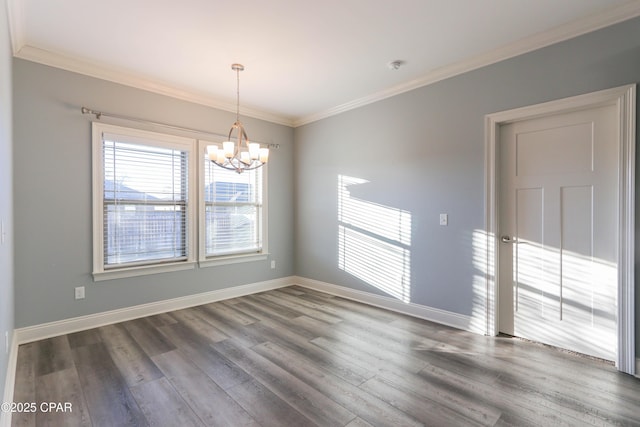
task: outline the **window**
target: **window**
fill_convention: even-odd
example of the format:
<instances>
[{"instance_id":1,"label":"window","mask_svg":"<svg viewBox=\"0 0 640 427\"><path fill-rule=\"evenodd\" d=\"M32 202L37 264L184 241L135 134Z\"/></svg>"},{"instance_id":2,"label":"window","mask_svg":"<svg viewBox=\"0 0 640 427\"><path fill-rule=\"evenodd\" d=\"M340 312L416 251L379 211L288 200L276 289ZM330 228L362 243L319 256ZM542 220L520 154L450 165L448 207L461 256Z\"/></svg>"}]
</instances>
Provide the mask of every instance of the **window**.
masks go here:
<instances>
[{"instance_id":1,"label":"window","mask_svg":"<svg viewBox=\"0 0 640 427\"><path fill-rule=\"evenodd\" d=\"M94 270L94 278L98 280L161 272L193 267L194 256L193 243L194 223L193 172L190 164L195 140L98 123L93 123Z\"/></svg>"},{"instance_id":2,"label":"window","mask_svg":"<svg viewBox=\"0 0 640 427\"><path fill-rule=\"evenodd\" d=\"M263 204L264 173L266 166L239 174L234 171L224 169L211 163L206 156L206 145L218 145L212 142L200 141L201 167L201 185L200 234L201 238L200 251L200 266L213 265L222 263L239 262L257 259L266 259L265 235L266 221L265 208Z\"/></svg>"}]
</instances>

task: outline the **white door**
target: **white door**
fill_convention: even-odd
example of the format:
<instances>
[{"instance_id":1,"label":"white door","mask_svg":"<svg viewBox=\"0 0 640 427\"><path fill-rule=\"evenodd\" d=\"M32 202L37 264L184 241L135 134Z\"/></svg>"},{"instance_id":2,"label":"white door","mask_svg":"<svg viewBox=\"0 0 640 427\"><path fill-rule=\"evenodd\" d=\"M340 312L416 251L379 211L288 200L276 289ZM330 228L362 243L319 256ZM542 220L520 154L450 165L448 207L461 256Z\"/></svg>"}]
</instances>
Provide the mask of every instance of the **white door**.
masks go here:
<instances>
[{"instance_id":1,"label":"white door","mask_svg":"<svg viewBox=\"0 0 640 427\"><path fill-rule=\"evenodd\" d=\"M618 158L617 109L613 105L566 113L501 125L499 137L500 161L500 248L499 327L501 332L610 360L616 360L617 270Z\"/></svg>"}]
</instances>

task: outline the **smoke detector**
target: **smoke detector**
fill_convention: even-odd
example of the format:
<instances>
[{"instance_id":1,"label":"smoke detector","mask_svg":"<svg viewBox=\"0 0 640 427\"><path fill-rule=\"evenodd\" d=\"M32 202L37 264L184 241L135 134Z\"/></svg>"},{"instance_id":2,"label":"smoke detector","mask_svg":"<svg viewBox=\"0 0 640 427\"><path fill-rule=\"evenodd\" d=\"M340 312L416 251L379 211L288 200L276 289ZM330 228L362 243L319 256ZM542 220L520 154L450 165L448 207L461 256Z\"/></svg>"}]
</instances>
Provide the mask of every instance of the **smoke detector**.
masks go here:
<instances>
[{"instance_id":1,"label":"smoke detector","mask_svg":"<svg viewBox=\"0 0 640 427\"><path fill-rule=\"evenodd\" d=\"M396 60L389 62L387 65L388 68L392 70L395 70L399 69L403 64L404 66L404 61L400 60Z\"/></svg>"}]
</instances>

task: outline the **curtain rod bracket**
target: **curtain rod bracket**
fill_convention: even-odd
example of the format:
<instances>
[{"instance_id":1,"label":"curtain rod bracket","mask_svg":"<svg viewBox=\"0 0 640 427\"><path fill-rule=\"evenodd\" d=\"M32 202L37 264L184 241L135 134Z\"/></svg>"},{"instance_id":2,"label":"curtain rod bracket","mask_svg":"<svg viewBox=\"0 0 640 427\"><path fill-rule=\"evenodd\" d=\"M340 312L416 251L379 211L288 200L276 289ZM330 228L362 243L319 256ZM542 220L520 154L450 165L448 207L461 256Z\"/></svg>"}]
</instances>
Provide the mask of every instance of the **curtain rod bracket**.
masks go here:
<instances>
[{"instance_id":1,"label":"curtain rod bracket","mask_svg":"<svg viewBox=\"0 0 640 427\"><path fill-rule=\"evenodd\" d=\"M83 106L81 109L82 114L92 114L97 118L95 119L100 120L103 113L94 111L88 108Z\"/></svg>"}]
</instances>

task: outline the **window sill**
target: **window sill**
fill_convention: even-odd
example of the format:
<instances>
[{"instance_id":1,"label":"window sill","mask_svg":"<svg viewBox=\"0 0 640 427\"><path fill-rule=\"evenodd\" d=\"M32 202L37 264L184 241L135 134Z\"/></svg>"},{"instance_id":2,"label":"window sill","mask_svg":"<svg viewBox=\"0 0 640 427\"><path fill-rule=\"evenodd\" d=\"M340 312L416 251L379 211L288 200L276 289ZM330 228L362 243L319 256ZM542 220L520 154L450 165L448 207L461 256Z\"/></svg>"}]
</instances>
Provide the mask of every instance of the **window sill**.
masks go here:
<instances>
[{"instance_id":1,"label":"window sill","mask_svg":"<svg viewBox=\"0 0 640 427\"><path fill-rule=\"evenodd\" d=\"M93 275L94 281L102 281L139 276L186 270L194 269L196 264L196 263L192 261L190 262L183 262L158 265L142 266L116 269L99 272L94 272Z\"/></svg>"},{"instance_id":2,"label":"window sill","mask_svg":"<svg viewBox=\"0 0 640 427\"><path fill-rule=\"evenodd\" d=\"M199 267L203 268L206 267L211 267L223 265L258 261L262 261L267 259L269 255L268 253L260 253L258 254L247 254L237 255L221 256L219 257L201 260L199 262Z\"/></svg>"}]
</instances>

